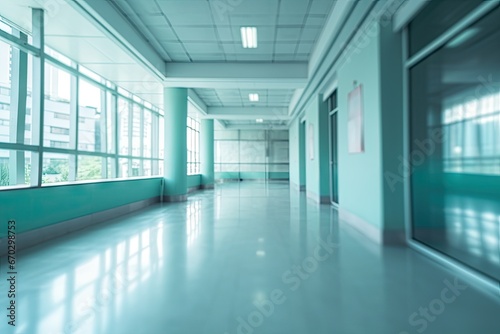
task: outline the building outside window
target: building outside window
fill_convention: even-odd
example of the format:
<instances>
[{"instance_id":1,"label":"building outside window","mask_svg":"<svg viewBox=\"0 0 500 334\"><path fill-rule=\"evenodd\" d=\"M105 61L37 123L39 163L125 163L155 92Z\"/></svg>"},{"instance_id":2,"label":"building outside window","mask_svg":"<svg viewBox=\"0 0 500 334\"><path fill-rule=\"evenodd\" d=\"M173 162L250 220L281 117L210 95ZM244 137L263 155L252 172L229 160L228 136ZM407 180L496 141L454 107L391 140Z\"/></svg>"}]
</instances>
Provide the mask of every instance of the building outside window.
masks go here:
<instances>
[{"instance_id":1,"label":"building outside window","mask_svg":"<svg viewBox=\"0 0 500 334\"><path fill-rule=\"evenodd\" d=\"M157 136L163 136L163 114L160 109L108 81L53 50L46 48L45 53L50 54L53 59L45 61L43 127L43 143L39 146L38 127L32 113L38 112L33 99L33 62L37 59L0 40L0 187L9 186L48 184L53 183L128 177L154 176L163 174L163 139ZM11 82L22 73L26 73L26 87L13 89ZM41 181L36 172L39 159L38 154L42 154ZM14 29L0 21L2 31L12 33ZM17 135L20 128L24 132L24 136ZM25 107L19 112L17 105Z\"/></svg>"}]
</instances>

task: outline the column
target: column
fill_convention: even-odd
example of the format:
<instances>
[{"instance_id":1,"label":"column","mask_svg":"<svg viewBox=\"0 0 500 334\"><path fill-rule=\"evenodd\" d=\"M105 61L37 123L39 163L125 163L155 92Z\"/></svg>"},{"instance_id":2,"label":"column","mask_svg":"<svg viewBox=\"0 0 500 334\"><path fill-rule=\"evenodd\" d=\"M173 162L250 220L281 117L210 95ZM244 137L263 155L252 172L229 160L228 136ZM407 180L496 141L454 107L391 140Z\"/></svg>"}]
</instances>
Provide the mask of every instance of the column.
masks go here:
<instances>
[{"instance_id":1,"label":"column","mask_svg":"<svg viewBox=\"0 0 500 334\"><path fill-rule=\"evenodd\" d=\"M188 104L186 88L164 88L165 136L165 150L164 167L165 187L164 192L165 196L164 200L168 202L178 202L187 200L187 110Z\"/></svg>"},{"instance_id":2,"label":"column","mask_svg":"<svg viewBox=\"0 0 500 334\"><path fill-rule=\"evenodd\" d=\"M214 119L201 119L200 142L200 152L201 174L201 185L203 189L213 189L214 185Z\"/></svg>"}]
</instances>

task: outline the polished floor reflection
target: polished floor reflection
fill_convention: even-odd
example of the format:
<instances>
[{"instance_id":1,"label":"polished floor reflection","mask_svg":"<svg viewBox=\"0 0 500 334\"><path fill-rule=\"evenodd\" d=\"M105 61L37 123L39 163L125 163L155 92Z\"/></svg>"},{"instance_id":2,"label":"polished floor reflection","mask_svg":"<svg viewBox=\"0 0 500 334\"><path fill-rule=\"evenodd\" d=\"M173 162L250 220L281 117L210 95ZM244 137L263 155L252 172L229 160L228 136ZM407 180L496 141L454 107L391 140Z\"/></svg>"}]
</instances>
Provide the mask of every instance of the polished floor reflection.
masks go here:
<instances>
[{"instance_id":1,"label":"polished floor reflection","mask_svg":"<svg viewBox=\"0 0 500 334\"><path fill-rule=\"evenodd\" d=\"M205 334L266 333L270 334L429 333L470 333L495 334L499 333L500 296L487 295L424 257L407 248L380 248L344 222L339 222L337 212L329 206L318 206L284 184L244 183L218 185L215 190L196 193L186 203L157 205L135 214L123 217L20 253L18 257L18 320L16 328L10 328L2 314L0 333L53 334L71 333L154 334ZM0 295L0 305L8 305L4 290ZM3 264L0 273L4 283L6 274Z\"/></svg>"},{"instance_id":2,"label":"polished floor reflection","mask_svg":"<svg viewBox=\"0 0 500 334\"><path fill-rule=\"evenodd\" d=\"M500 280L500 209L496 198L480 197L471 195L455 194L449 195L436 194L429 198L429 204L426 210L426 218L420 220L424 226L418 225L414 227L414 238L419 241L471 267L496 280Z\"/></svg>"}]
</instances>

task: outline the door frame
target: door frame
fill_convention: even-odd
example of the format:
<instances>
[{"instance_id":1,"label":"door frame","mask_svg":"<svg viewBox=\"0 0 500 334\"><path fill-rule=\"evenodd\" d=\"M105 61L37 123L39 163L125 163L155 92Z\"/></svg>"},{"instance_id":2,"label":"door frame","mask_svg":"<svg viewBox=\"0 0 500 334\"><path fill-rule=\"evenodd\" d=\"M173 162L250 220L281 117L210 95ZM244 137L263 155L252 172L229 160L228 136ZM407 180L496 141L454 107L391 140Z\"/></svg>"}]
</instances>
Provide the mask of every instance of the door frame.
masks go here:
<instances>
[{"instance_id":1,"label":"door frame","mask_svg":"<svg viewBox=\"0 0 500 334\"><path fill-rule=\"evenodd\" d=\"M339 205L338 182L338 105L334 110L329 111L328 119L329 137L329 179L330 197L330 201L333 206L338 207ZM333 178L334 178L333 173L333 158L332 135L333 135L332 128L332 117L337 116L337 129L335 129L335 135L337 136L337 140L335 141L336 145L337 161L337 177L335 181L337 184L337 202L334 201Z\"/></svg>"}]
</instances>

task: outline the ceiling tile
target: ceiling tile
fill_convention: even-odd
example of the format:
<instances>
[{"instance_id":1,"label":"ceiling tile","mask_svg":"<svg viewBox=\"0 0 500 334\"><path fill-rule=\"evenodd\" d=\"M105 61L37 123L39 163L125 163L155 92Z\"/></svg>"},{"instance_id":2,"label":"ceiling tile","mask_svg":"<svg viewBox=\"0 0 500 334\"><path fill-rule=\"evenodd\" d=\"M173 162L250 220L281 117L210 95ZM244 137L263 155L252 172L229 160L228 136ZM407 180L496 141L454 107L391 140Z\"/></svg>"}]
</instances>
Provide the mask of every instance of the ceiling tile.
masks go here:
<instances>
[{"instance_id":1,"label":"ceiling tile","mask_svg":"<svg viewBox=\"0 0 500 334\"><path fill-rule=\"evenodd\" d=\"M335 1L329 0L313 0L312 5L310 9L310 14L329 14L331 11L333 4L334 6Z\"/></svg>"},{"instance_id":2,"label":"ceiling tile","mask_svg":"<svg viewBox=\"0 0 500 334\"><path fill-rule=\"evenodd\" d=\"M294 54L296 49L297 45L296 43L277 43L275 48L275 52L278 53L287 53Z\"/></svg>"},{"instance_id":3,"label":"ceiling tile","mask_svg":"<svg viewBox=\"0 0 500 334\"><path fill-rule=\"evenodd\" d=\"M325 22L326 18L326 15L309 15L306 20L306 25L311 26L315 26L322 27Z\"/></svg>"},{"instance_id":4,"label":"ceiling tile","mask_svg":"<svg viewBox=\"0 0 500 334\"><path fill-rule=\"evenodd\" d=\"M174 29L181 41L185 42L196 41L215 42L216 40L215 29L212 27L175 27Z\"/></svg>"},{"instance_id":5,"label":"ceiling tile","mask_svg":"<svg viewBox=\"0 0 500 334\"><path fill-rule=\"evenodd\" d=\"M142 15L156 15L161 13L160 7L157 5L155 1L146 1L126 0L129 5L137 14Z\"/></svg>"},{"instance_id":6,"label":"ceiling tile","mask_svg":"<svg viewBox=\"0 0 500 334\"><path fill-rule=\"evenodd\" d=\"M308 61L310 57L310 54L303 54L300 53L296 54L296 55L294 60L297 61Z\"/></svg>"},{"instance_id":7,"label":"ceiling tile","mask_svg":"<svg viewBox=\"0 0 500 334\"><path fill-rule=\"evenodd\" d=\"M216 29L219 39L222 42L234 42L233 34L232 31L231 27L227 26L217 26Z\"/></svg>"},{"instance_id":8,"label":"ceiling tile","mask_svg":"<svg viewBox=\"0 0 500 334\"><path fill-rule=\"evenodd\" d=\"M164 15L160 13L161 14L149 15L143 15L139 14L138 16L141 21L147 26L168 26L168 22Z\"/></svg>"},{"instance_id":9,"label":"ceiling tile","mask_svg":"<svg viewBox=\"0 0 500 334\"><path fill-rule=\"evenodd\" d=\"M280 8L280 15L300 15L306 13L309 3L309 1L299 0L284 0L286 1L281 1Z\"/></svg>"},{"instance_id":10,"label":"ceiling tile","mask_svg":"<svg viewBox=\"0 0 500 334\"><path fill-rule=\"evenodd\" d=\"M278 53L274 55L274 60L277 61L294 61L294 54L278 54Z\"/></svg>"},{"instance_id":11,"label":"ceiling tile","mask_svg":"<svg viewBox=\"0 0 500 334\"><path fill-rule=\"evenodd\" d=\"M250 1L246 0L240 1L224 1L229 7L230 15L251 16L257 15L259 16L263 15L276 16L278 9L278 0L252 0ZM212 6L212 11L214 8Z\"/></svg>"},{"instance_id":12,"label":"ceiling tile","mask_svg":"<svg viewBox=\"0 0 500 334\"><path fill-rule=\"evenodd\" d=\"M240 26L274 26L276 23L276 15L261 15L257 16L239 15L232 15L230 18L231 25Z\"/></svg>"},{"instance_id":13,"label":"ceiling tile","mask_svg":"<svg viewBox=\"0 0 500 334\"><path fill-rule=\"evenodd\" d=\"M171 28L165 25L166 26L148 26L148 28L151 32L158 40L159 41L178 41L177 37L174 32Z\"/></svg>"},{"instance_id":14,"label":"ceiling tile","mask_svg":"<svg viewBox=\"0 0 500 334\"><path fill-rule=\"evenodd\" d=\"M168 53L181 53L185 52L185 50L182 44L177 42L160 42L167 52Z\"/></svg>"},{"instance_id":15,"label":"ceiling tile","mask_svg":"<svg viewBox=\"0 0 500 334\"><path fill-rule=\"evenodd\" d=\"M301 28L282 27L278 27L277 34L277 42L288 41L296 42L300 38Z\"/></svg>"},{"instance_id":16,"label":"ceiling tile","mask_svg":"<svg viewBox=\"0 0 500 334\"><path fill-rule=\"evenodd\" d=\"M184 15L187 13L173 13L167 16L169 20L173 26L194 26L215 25L211 15L207 12L201 12L191 10L188 15Z\"/></svg>"},{"instance_id":17,"label":"ceiling tile","mask_svg":"<svg viewBox=\"0 0 500 334\"><path fill-rule=\"evenodd\" d=\"M199 43L184 43L184 47L185 47L188 53L204 53L211 54L222 53L223 51L219 45L214 43L208 43L203 42Z\"/></svg>"},{"instance_id":18,"label":"ceiling tile","mask_svg":"<svg viewBox=\"0 0 500 334\"><path fill-rule=\"evenodd\" d=\"M208 16L210 16L210 7L208 1L204 0L181 0L183 1L175 0L170 1L162 0L158 0L156 1L161 9L167 16L172 15L176 15L181 14L185 16L186 14L190 14L195 12L204 13ZM138 1L136 0L130 0L133 1Z\"/></svg>"},{"instance_id":19,"label":"ceiling tile","mask_svg":"<svg viewBox=\"0 0 500 334\"><path fill-rule=\"evenodd\" d=\"M321 28L311 27L307 27L303 29L303 30L301 38L301 42L315 42L318 38L321 31Z\"/></svg>"},{"instance_id":20,"label":"ceiling tile","mask_svg":"<svg viewBox=\"0 0 500 334\"><path fill-rule=\"evenodd\" d=\"M222 43L222 47L224 52L227 54L235 54L237 49L238 48L242 46L240 44L232 43Z\"/></svg>"},{"instance_id":21,"label":"ceiling tile","mask_svg":"<svg viewBox=\"0 0 500 334\"><path fill-rule=\"evenodd\" d=\"M305 14L300 14L302 15L280 15L278 19L278 25L302 25L304 20Z\"/></svg>"},{"instance_id":22,"label":"ceiling tile","mask_svg":"<svg viewBox=\"0 0 500 334\"><path fill-rule=\"evenodd\" d=\"M310 42L301 42L299 45L298 50L297 48L297 53L306 54L311 53L313 49L314 45L314 43Z\"/></svg>"}]
</instances>

